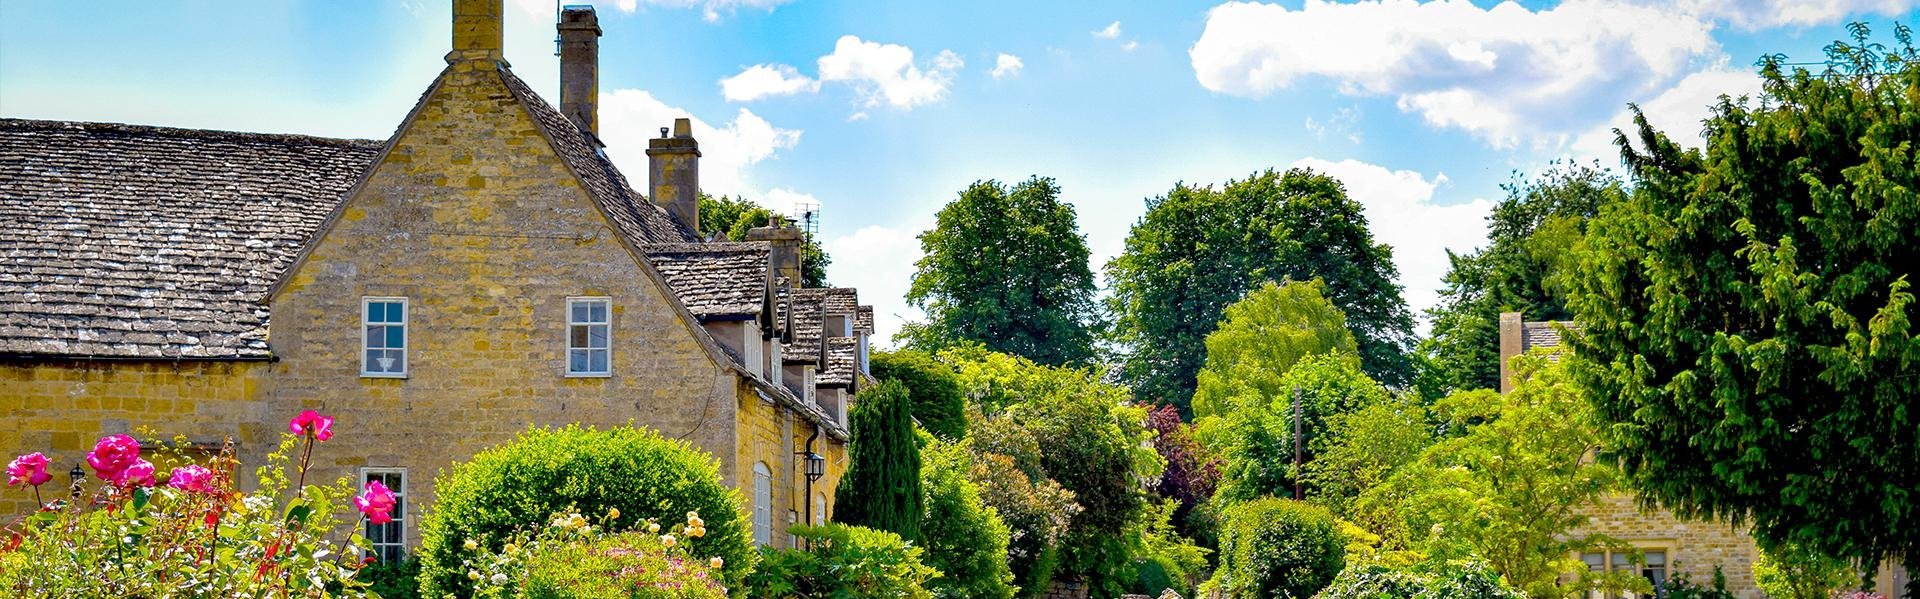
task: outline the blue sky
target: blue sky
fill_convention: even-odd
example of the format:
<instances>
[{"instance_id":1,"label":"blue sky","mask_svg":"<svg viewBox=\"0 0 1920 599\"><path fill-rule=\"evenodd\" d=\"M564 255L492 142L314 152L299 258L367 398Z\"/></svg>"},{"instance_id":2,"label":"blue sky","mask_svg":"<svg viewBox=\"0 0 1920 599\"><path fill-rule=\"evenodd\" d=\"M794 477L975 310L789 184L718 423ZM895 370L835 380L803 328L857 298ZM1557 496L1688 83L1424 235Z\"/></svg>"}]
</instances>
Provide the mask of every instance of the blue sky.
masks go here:
<instances>
[{"instance_id":1,"label":"blue sky","mask_svg":"<svg viewBox=\"0 0 1920 599\"><path fill-rule=\"evenodd\" d=\"M918 314L901 301L923 231L941 205L974 180L1055 176L1078 211L1098 267L1119 250L1144 201L1179 182L1218 183L1270 167L1311 166L1340 177L1365 205L1377 237L1394 246L1408 300L1418 310L1432 304L1447 249L1466 250L1484 241L1483 215L1514 171L1537 172L1554 159L1599 159L1611 167L1606 129L1621 124L1626 101L1638 102L1666 129L1692 132L1715 95L1757 90L1750 64L1764 52L1813 61L1849 20L1866 20L1882 31L1916 20L1916 0L1595 0L1513 3L1394 0L1343 2L830 2L810 0L622 0L602 3L602 132L612 156L632 175L644 176L644 138L675 116L693 116L705 153L702 182L709 192L742 195L784 211L800 200L822 205L821 234L835 260L829 277L878 307L882 336ZM72 2L0 0L0 115L372 138L386 138L441 66L448 46L450 1ZM508 59L519 74L553 99L558 85L550 0L506 0Z\"/></svg>"}]
</instances>

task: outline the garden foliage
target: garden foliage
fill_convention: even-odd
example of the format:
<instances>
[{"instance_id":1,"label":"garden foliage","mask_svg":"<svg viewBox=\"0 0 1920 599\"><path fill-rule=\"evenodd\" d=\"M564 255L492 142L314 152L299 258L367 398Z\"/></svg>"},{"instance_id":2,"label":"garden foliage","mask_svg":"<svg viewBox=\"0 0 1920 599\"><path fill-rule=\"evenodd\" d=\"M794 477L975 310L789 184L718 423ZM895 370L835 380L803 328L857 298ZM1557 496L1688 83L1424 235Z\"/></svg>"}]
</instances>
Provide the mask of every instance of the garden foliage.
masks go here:
<instances>
[{"instance_id":1,"label":"garden foliage","mask_svg":"<svg viewBox=\"0 0 1920 599\"><path fill-rule=\"evenodd\" d=\"M921 562L923 550L890 532L840 524L797 526L791 530L804 542L805 549L765 550L760 565L746 580L745 596L769 599L862 598L893 599L932 599L927 586L941 573Z\"/></svg>"},{"instance_id":2,"label":"garden foliage","mask_svg":"<svg viewBox=\"0 0 1920 599\"><path fill-rule=\"evenodd\" d=\"M913 349L873 352L870 362L871 374L881 381L896 381L905 386L911 403L911 413L922 429L942 439L951 441L963 438L966 433L966 397L952 368L925 352Z\"/></svg>"},{"instance_id":3,"label":"garden foliage","mask_svg":"<svg viewBox=\"0 0 1920 599\"><path fill-rule=\"evenodd\" d=\"M665 439L652 430L625 427L605 430L569 426L560 428L531 428L514 441L481 451L468 462L457 464L436 478L437 501L421 523L421 595L469 597L473 591L463 564L485 552L499 553L508 540L560 512L614 515L601 525L608 532L639 530L649 523L676 522L690 511L706 515L699 538L682 539L691 555L699 559L722 558L719 583L732 588L752 567L756 557L738 493L722 484L713 458L679 440Z\"/></svg>"},{"instance_id":4,"label":"garden foliage","mask_svg":"<svg viewBox=\"0 0 1920 599\"><path fill-rule=\"evenodd\" d=\"M1323 508L1294 500L1262 498L1233 505L1225 510L1222 526L1219 561L1213 577L1202 591L1217 590L1230 599L1304 599L1312 597L1330 584L1345 565L1344 540L1337 530L1333 517Z\"/></svg>"},{"instance_id":5,"label":"garden foliage","mask_svg":"<svg viewBox=\"0 0 1920 599\"><path fill-rule=\"evenodd\" d=\"M935 597L958 599L1009 599L1016 590L1008 563L1008 544L1011 534L995 509L985 504L976 485L968 477L974 462L964 441L957 444L930 439L922 454L924 462L921 472L926 508L920 531L924 562L943 574L930 582L929 589Z\"/></svg>"}]
</instances>

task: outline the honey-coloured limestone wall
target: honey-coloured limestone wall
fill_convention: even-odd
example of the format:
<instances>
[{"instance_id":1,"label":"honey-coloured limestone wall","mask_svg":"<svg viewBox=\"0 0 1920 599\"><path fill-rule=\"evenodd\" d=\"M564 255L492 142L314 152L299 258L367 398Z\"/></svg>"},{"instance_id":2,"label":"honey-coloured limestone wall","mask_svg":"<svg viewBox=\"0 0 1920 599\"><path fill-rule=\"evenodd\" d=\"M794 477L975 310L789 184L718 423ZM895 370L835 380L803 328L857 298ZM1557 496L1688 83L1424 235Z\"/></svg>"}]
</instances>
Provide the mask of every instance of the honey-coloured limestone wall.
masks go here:
<instances>
[{"instance_id":1,"label":"honey-coloured limestone wall","mask_svg":"<svg viewBox=\"0 0 1920 599\"><path fill-rule=\"evenodd\" d=\"M580 423L604 428L629 424L652 428L718 456L733 456L737 378L702 345L703 334L620 237L506 86L492 61L452 63L400 132L389 150L272 300L271 348L285 359L273 365L274 390L266 397L266 412L285 415L312 408L335 416L336 439L314 451L315 474L322 481L367 467L406 468L409 504L431 506L434 474L484 448L508 441L528 427ZM362 298L369 296L408 297L407 378L373 378L360 376ZM611 302L611 377L569 377L566 372L567 299L580 296L608 297ZM417 542L417 517L406 520L408 545ZM733 462L722 459L723 479L733 478ZM258 452L242 456L258 463Z\"/></svg>"}]
</instances>

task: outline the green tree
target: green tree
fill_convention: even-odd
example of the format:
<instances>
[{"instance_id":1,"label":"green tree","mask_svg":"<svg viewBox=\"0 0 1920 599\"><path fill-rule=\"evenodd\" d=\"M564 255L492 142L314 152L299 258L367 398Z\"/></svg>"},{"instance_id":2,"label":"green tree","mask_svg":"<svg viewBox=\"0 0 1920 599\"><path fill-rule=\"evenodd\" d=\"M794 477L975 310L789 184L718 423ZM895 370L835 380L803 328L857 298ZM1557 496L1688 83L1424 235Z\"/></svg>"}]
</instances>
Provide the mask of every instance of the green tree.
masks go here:
<instances>
[{"instance_id":1,"label":"green tree","mask_svg":"<svg viewBox=\"0 0 1920 599\"><path fill-rule=\"evenodd\" d=\"M1417 460L1423 450L1435 441L1428 412L1415 395L1404 393L1356 409L1350 413L1336 413L1326 417L1326 439L1302 475L1308 501L1326 507L1338 517L1350 520L1359 520L1352 503L1364 492L1383 483L1401 467Z\"/></svg>"},{"instance_id":2,"label":"green tree","mask_svg":"<svg viewBox=\"0 0 1920 599\"><path fill-rule=\"evenodd\" d=\"M965 388L1004 408L982 417L994 425L977 427L969 433L970 440L991 451L1014 454L1026 452L1019 446L1030 446L1037 454L1031 463L1014 463L1024 471L1043 474L1071 493L1080 508L1065 534L1060 555L1063 574L1086 577L1097 593L1120 594L1133 574L1128 553L1130 524L1140 518L1146 503L1145 482L1158 478L1165 465L1149 442L1145 408L1127 406L1128 390L1103 381L1098 371L1090 368L1049 367L1020 357L997 354L975 347L945 349L939 357L958 368ZM1017 429L1015 435L984 430L995 427Z\"/></svg>"},{"instance_id":3,"label":"green tree","mask_svg":"<svg viewBox=\"0 0 1920 599\"><path fill-rule=\"evenodd\" d=\"M919 236L925 256L919 260L906 300L926 311L929 321L905 333L911 344L933 349L958 341L976 341L995 351L1022 356L1046 365L1087 365L1095 359L1096 289L1085 238L1079 231L1073 206L1059 200L1060 189L1051 178L1035 177L1010 187L995 181L975 182L938 213L936 226Z\"/></svg>"},{"instance_id":4,"label":"green tree","mask_svg":"<svg viewBox=\"0 0 1920 599\"><path fill-rule=\"evenodd\" d=\"M1771 599L1829 599L1837 592L1860 582L1859 574L1844 560L1811 552L1792 544L1785 544L1769 549L1763 547L1760 556L1752 565L1755 585Z\"/></svg>"},{"instance_id":5,"label":"green tree","mask_svg":"<svg viewBox=\"0 0 1920 599\"><path fill-rule=\"evenodd\" d=\"M898 381L906 387L910 398L912 415L924 430L946 440L959 440L966 435L966 398L953 369L926 352L913 349L873 352L870 361L871 374L877 379Z\"/></svg>"},{"instance_id":6,"label":"green tree","mask_svg":"<svg viewBox=\"0 0 1920 599\"><path fill-rule=\"evenodd\" d=\"M1219 567L1201 594L1215 588L1231 599L1307 599L1313 597L1332 582L1345 565L1343 541L1333 518L1325 509L1303 502L1267 497L1236 505L1225 511Z\"/></svg>"},{"instance_id":7,"label":"green tree","mask_svg":"<svg viewBox=\"0 0 1920 599\"><path fill-rule=\"evenodd\" d=\"M921 545L925 550L922 561L943 573L941 577L928 582L928 588L936 598L1010 599L1016 591L1009 566L1008 549L1011 533L996 511L984 503L978 487L968 478L973 466L972 457L965 446L929 438L922 454L925 461L921 470L926 509L921 526Z\"/></svg>"},{"instance_id":8,"label":"green tree","mask_svg":"<svg viewBox=\"0 0 1920 599\"><path fill-rule=\"evenodd\" d=\"M1202 417L1221 414L1240 406L1263 406L1292 392L1282 380L1295 364L1311 355L1332 354L1355 357L1356 342L1346 326L1344 314L1323 296L1324 282L1315 280L1306 282L1288 281L1284 286L1268 282L1226 308L1220 325L1205 338L1205 362L1196 377L1197 387L1192 400L1193 414Z\"/></svg>"},{"instance_id":9,"label":"green tree","mask_svg":"<svg viewBox=\"0 0 1920 599\"><path fill-rule=\"evenodd\" d=\"M976 412L969 419L970 431L964 443L972 455L972 468L968 476L978 486L983 501L1000 515L1012 533L1007 550L1007 559L1017 584L1027 596L1035 596L1044 590L1059 563L1061 549L1073 519L1081 510L1072 493L1047 476L1040 464L1040 449L1032 435L1006 418L989 418Z\"/></svg>"},{"instance_id":10,"label":"green tree","mask_svg":"<svg viewBox=\"0 0 1920 599\"><path fill-rule=\"evenodd\" d=\"M1164 196L1147 200L1147 213L1132 227L1123 253L1108 264L1109 305L1115 319L1114 337L1126 350L1122 374L1142 402L1179 404L1185 412L1206 355L1205 339L1217 326L1225 307L1268 280L1326 280L1325 296L1344 312L1366 372L1391 386L1411 384L1415 370L1410 356L1413 319L1404 302L1389 247L1374 241L1359 203L1349 198L1340 182L1309 170L1296 169L1280 173L1270 170L1216 188L1177 185Z\"/></svg>"},{"instance_id":11,"label":"green tree","mask_svg":"<svg viewBox=\"0 0 1920 599\"><path fill-rule=\"evenodd\" d=\"M1385 483L1365 491L1354 508L1390 548L1422 550L1431 560L1482 559L1518 589L1537 597L1559 597L1578 589L1561 587L1560 575L1586 571L1583 564L1571 556L1575 550L1606 539L1569 534L1588 520L1583 510L1615 487L1619 475L1614 465L1587 457L1600 446L1590 410L1565 368L1544 355L1530 354L1515 359L1518 374L1515 389L1504 395L1484 390L1457 393L1439 401L1433 409L1455 435L1429 446L1416 461L1399 468Z\"/></svg>"},{"instance_id":12,"label":"green tree","mask_svg":"<svg viewBox=\"0 0 1920 599\"><path fill-rule=\"evenodd\" d=\"M910 541L918 539L923 511L919 443L910 415L910 406L906 388L898 382L887 381L860 391L849 416L851 435L849 450L850 464L835 492L835 520L843 523L892 532Z\"/></svg>"},{"instance_id":13,"label":"green tree","mask_svg":"<svg viewBox=\"0 0 1920 599\"><path fill-rule=\"evenodd\" d=\"M1909 566L1920 566L1920 397L1920 347L1912 286L1920 276L1920 170L1913 165L1920 124L1920 70L1907 27L1897 25L1894 49L1872 42L1865 25L1855 24L1853 42L1832 43L1826 71L1788 70L1780 56L1764 57L1759 66L1764 91L1757 101L1722 97L1705 122L1706 148L1686 149L1636 115L1634 140L1619 132L1617 142L1635 185L1631 198L1593 220L1566 278L1568 306L1585 329L1572 338L1580 386L1608 425L1608 444L1642 498L1686 517L1712 517L1750 524L1762 543L1794 543L1812 551L1873 564L1888 556L1903 556Z\"/></svg>"},{"instance_id":14,"label":"green tree","mask_svg":"<svg viewBox=\"0 0 1920 599\"><path fill-rule=\"evenodd\" d=\"M1499 388L1498 319L1501 312L1520 312L1528 320L1563 320L1571 318L1561 293L1547 285L1569 249L1584 232L1587 221L1598 214L1600 207L1623 200L1626 188L1616 176L1595 166L1567 164L1556 166L1537 178L1502 185L1507 195L1488 215L1488 245L1465 254L1448 253L1450 268L1444 277L1439 304L1426 310L1432 324L1432 335L1420 344L1434 376L1435 398L1451 391Z\"/></svg>"},{"instance_id":15,"label":"green tree","mask_svg":"<svg viewBox=\"0 0 1920 599\"><path fill-rule=\"evenodd\" d=\"M774 220L791 227L792 219L743 198L723 196L717 198L701 193L699 200L701 236L711 239L725 238L735 241L745 240L749 229L766 226ZM808 235L802 246L802 287L813 288L827 287L826 270L831 263L831 257L827 255L818 240Z\"/></svg>"}]
</instances>

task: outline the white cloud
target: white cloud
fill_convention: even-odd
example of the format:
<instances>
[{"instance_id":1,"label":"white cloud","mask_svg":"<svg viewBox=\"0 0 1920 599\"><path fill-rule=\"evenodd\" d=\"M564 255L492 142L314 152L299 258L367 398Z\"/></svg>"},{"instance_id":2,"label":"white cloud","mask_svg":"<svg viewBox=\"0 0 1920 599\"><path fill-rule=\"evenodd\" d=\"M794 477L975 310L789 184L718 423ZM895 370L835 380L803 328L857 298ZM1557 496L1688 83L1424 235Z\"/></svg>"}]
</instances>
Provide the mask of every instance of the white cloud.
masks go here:
<instances>
[{"instance_id":1,"label":"white cloud","mask_svg":"<svg viewBox=\"0 0 1920 599\"><path fill-rule=\"evenodd\" d=\"M1702 122L1709 116L1711 107L1723 93L1737 101L1742 95L1757 96L1761 90L1761 79L1752 71L1722 67L1692 74L1649 100L1634 99L1652 126L1665 133L1676 142L1693 147L1700 147L1704 144ZM1597 160L1604 166L1619 166L1619 151L1613 144L1615 139L1612 129L1617 128L1628 134L1630 139L1637 139L1631 113L1623 108L1602 125L1598 126L1575 138L1569 148L1579 161Z\"/></svg>"},{"instance_id":2,"label":"white cloud","mask_svg":"<svg viewBox=\"0 0 1920 599\"><path fill-rule=\"evenodd\" d=\"M997 54L995 65L990 74L992 78L997 80L1017 75L1025 68L1022 59L1015 55L1004 53Z\"/></svg>"},{"instance_id":3,"label":"white cloud","mask_svg":"<svg viewBox=\"0 0 1920 599\"><path fill-rule=\"evenodd\" d=\"M1574 0L1536 12L1509 1L1483 10L1467 0L1376 0L1347 4L1308 0L1299 11L1265 3L1229 2L1210 9L1203 33L1188 52L1199 84L1214 92L1258 98L1286 88L1304 77L1332 80L1343 95L1394 97L1400 110L1418 114L1434 126L1463 129L1501 148L1523 141L1553 141L1581 131L1634 95L1667 85L1718 49L1707 22L1668 9L1595 0Z\"/></svg>"},{"instance_id":4,"label":"white cloud","mask_svg":"<svg viewBox=\"0 0 1920 599\"><path fill-rule=\"evenodd\" d=\"M753 195L747 167L776 155L778 151L794 147L801 137L802 131L779 128L743 107L724 126L716 127L699 118L692 118L693 133L702 149L701 186L704 191L716 195ZM599 110L601 137L607 141L609 158L625 172L643 179L631 182L638 187L645 187L644 174L648 172L648 160L644 153L647 139L657 136L660 127L670 125L675 118L690 117L689 111L668 105L642 90L623 89L601 94Z\"/></svg>"},{"instance_id":5,"label":"white cloud","mask_svg":"<svg viewBox=\"0 0 1920 599\"><path fill-rule=\"evenodd\" d=\"M863 107L887 106L904 110L937 101L944 97L954 72L963 67L965 62L955 53L943 50L935 57L930 67L924 70L914 63L914 52L906 46L865 41L851 34L839 38L832 53L818 60L818 78L822 81L844 82L854 86L862 98Z\"/></svg>"},{"instance_id":6,"label":"white cloud","mask_svg":"<svg viewBox=\"0 0 1920 599\"><path fill-rule=\"evenodd\" d=\"M1139 45L1137 41L1133 40L1129 40L1121 44L1121 48L1126 51L1130 52L1136 49Z\"/></svg>"},{"instance_id":7,"label":"white cloud","mask_svg":"<svg viewBox=\"0 0 1920 599\"><path fill-rule=\"evenodd\" d=\"M766 193L763 205L777 212L800 218L803 207L810 206L817 211L822 204L813 194L800 192L787 187L773 188Z\"/></svg>"},{"instance_id":8,"label":"white cloud","mask_svg":"<svg viewBox=\"0 0 1920 599\"><path fill-rule=\"evenodd\" d=\"M1120 21L1114 21L1104 28L1100 30L1091 33L1095 37L1105 39L1116 39L1122 34L1122 30Z\"/></svg>"},{"instance_id":9,"label":"white cloud","mask_svg":"<svg viewBox=\"0 0 1920 599\"><path fill-rule=\"evenodd\" d=\"M1421 334L1425 333L1424 310L1438 303L1441 280L1449 265L1445 251L1466 252L1484 244L1486 239L1485 218L1495 204L1482 197L1463 203L1442 205L1434 201L1435 190L1448 182L1444 173L1430 179L1415 171L1389 169L1368 163L1351 160L1333 162L1316 158L1307 158L1293 162L1290 167L1306 167L1341 180L1351 198L1361 203L1375 241L1390 245L1407 302L1420 321Z\"/></svg>"},{"instance_id":10,"label":"white cloud","mask_svg":"<svg viewBox=\"0 0 1920 599\"><path fill-rule=\"evenodd\" d=\"M921 249L916 235L900 229L869 225L850 234L825 241L823 247L834 260L829 266L828 278L836 287L858 287L860 302L875 306L875 341L887 345L904 322L923 318L922 312L906 304L905 298Z\"/></svg>"},{"instance_id":11,"label":"white cloud","mask_svg":"<svg viewBox=\"0 0 1920 599\"><path fill-rule=\"evenodd\" d=\"M811 93L819 89L820 83L801 74L793 67L786 65L760 64L749 67L738 74L720 80L724 99L730 101L741 102L752 101L764 97Z\"/></svg>"},{"instance_id":12,"label":"white cloud","mask_svg":"<svg viewBox=\"0 0 1920 599\"><path fill-rule=\"evenodd\" d=\"M1874 15L1885 16L1897 16L1920 5L1920 0L1677 0L1674 4L1678 9L1712 20L1725 21L1748 31L1784 27L1805 27L1839 22L1842 18Z\"/></svg>"},{"instance_id":13,"label":"white cloud","mask_svg":"<svg viewBox=\"0 0 1920 599\"><path fill-rule=\"evenodd\" d=\"M1359 106L1351 106L1338 109L1332 116L1324 120L1317 120L1311 117L1305 119L1305 128L1319 140L1324 140L1330 135L1343 138L1355 144L1360 144L1363 140L1362 132L1357 128L1361 115Z\"/></svg>"}]
</instances>

